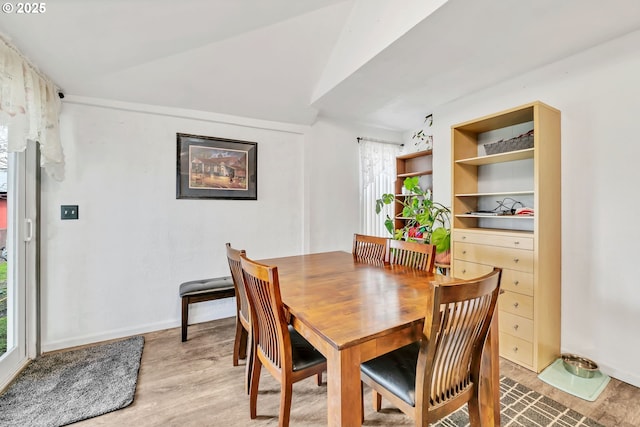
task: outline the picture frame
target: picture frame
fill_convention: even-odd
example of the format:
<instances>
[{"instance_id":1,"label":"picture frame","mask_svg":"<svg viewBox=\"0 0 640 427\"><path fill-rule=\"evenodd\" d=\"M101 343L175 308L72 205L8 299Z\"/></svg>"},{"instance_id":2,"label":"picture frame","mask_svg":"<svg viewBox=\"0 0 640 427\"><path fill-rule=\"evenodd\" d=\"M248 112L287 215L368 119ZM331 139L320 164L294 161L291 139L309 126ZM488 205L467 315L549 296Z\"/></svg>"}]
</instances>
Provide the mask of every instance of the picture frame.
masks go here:
<instances>
[{"instance_id":1,"label":"picture frame","mask_svg":"<svg viewBox=\"0 0 640 427\"><path fill-rule=\"evenodd\" d=\"M181 133L177 133L176 199L218 199L257 200L257 142L246 141Z\"/></svg>"}]
</instances>

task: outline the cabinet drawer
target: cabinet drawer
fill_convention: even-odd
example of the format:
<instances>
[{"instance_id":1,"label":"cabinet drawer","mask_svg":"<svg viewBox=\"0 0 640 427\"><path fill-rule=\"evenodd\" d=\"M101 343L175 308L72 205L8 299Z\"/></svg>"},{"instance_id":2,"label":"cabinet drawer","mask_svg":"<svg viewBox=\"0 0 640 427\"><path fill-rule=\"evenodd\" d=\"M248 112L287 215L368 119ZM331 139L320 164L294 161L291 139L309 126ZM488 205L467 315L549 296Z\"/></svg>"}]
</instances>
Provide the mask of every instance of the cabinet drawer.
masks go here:
<instances>
[{"instance_id":1,"label":"cabinet drawer","mask_svg":"<svg viewBox=\"0 0 640 427\"><path fill-rule=\"evenodd\" d=\"M511 291L526 295L533 296L533 284L534 282L533 273L524 272L506 269L504 269L502 273L501 284L501 288L506 291Z\"/></svg>"},{"instance_id":2,"label":"cabinet drawer","mask_svg":"<svg viewBox=\"0 0 640 427\"><path fill-rule=\"evenodd\" d=\"M529 341L533 342L533 321L529 319L506 312L498 312L499 324L499 329L500 333L504 333Z\"/></svg>"},{"instance_id":3,"label":"cabinet drawer","mask_svg":"<svg viewBox=\"0 0 640 427\"><path fill-rule=\"evenodd\" d=\"M454 267L452 275L454 277L465 279L473 279L489 273L494 270L492 266L470 262L466 261L456 260L454 262Z\"/></svg>"},{"instance_id":4,"label":"cabinet drawer","mask_svg":"<svg viewBox=\"0 0 640 427\"><path fill-rule=\"evenodd\" d=\"M533 297L520 294L508 291L506 291L498 297L499 311L505 312L524 317L529 319L533 319Z\"/></svg>"},{"instance_id":5,"label":"cabinet drawer","mask_svg":"<svg viewBox=\"0 0 640 427\"><path fill-rule=\"evenodd\" d=\"M500 355L507 358L529 366L533 366L533 346L531 342L505 333L499 333L499 341Z\"/></svg>"},{"instance_id":6,"label":"cabinet drawer","mask_svg":"<svg viewBox=\"0 0 640 427\"><path fill-rule=\"evenodd\" d=\"M528 250L533 250L533 238L531 237L484 233L476 233L454 230L453 239L456 242L473 243L485 245L495 246Z\"/></svg>"},{"instance_id":7,"label":"cabinet drawer","mask_svg":"<svg viewBox=\"0 0 640 427\"><path fill-rule=\"evenodd\" d=\"M464 243L455 243L454 248L454 258L494 266L527 272L533 272L533 251L527 250L514 249L492 246Z\"/></svg>"}]
</instances>

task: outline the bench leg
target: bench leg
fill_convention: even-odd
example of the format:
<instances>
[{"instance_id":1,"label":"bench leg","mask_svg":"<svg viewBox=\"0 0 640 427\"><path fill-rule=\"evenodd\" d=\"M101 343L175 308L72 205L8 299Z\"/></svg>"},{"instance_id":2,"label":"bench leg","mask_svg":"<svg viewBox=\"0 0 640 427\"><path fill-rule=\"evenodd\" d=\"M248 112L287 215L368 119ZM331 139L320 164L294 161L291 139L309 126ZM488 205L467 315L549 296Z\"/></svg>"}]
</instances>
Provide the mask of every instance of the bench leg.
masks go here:
<instances>
[{"instance_id":1,"label":"bench leg","mask_svg":"<svg viewBox=\"0 0 640 427\"><path fill-rule=\"evenodd\" d=\"M185 342L187 339L188 316L189 304L189 298L187 297L183 297L182 300L182 323L181 330L182 338L182 342Z\"/></svg>"}]
</instances>

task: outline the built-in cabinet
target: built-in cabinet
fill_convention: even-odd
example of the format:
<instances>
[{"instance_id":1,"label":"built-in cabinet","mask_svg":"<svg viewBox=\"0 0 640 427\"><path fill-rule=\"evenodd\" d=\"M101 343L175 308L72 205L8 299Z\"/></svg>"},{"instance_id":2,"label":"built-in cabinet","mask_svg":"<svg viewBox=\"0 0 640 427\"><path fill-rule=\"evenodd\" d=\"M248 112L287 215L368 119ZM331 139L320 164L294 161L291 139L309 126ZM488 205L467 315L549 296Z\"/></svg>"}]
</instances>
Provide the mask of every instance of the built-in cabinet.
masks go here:
<instances>
[{"instance_id":1,"label":"built-in cabinet","mask_svg":"<svg viewBox=\"0 0 640 427\"><path fill-rule=\"evenodd\" d=\"M432 150L425 150L402 155L396 157L396 167L395 198L403 198L407 196L406 192L403 187L404 180L409 177L419 177L421 188L426 191L428 189L433 191L432 178L433 171ZM401 216L402 212L402 205L399 203L395 203L394 220L394 226L396 230L404 227L406 220Z\"/></svg>"},{"instance_id":2,"label":"built-in cabinet","mask_svg":"<svg viewBox=\"0 0 640 427\"><path fill-rule=\"evenodd\" d=\"M497 315L501 356L539 373L560 355L561 259L561 176L560 111L538 101L526 105L456 125L452 127L452 187L453 193L452 220L452 275L463 278L472 278L491 271L494 266L503 267L502 288ZM486 155L485 145L501 140L516 141L518 136L533 134L533 146L499 153ZM533 209L518 215L521 208Z\"/></svg>"}]
</instances>

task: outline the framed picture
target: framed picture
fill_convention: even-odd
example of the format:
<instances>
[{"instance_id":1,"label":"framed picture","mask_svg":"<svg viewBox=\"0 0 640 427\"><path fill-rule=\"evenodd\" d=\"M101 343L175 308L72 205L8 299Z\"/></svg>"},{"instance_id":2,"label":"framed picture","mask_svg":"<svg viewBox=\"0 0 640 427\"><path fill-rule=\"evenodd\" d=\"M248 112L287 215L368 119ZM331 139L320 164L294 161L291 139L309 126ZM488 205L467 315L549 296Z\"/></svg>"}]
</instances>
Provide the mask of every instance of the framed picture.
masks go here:
<instances>
[{"instance_id":1,"label":"framed picture","mask_svg":"<svg viewBox=\"0 0 640 427\"><path fill-rule=\"evenodd\" d=\"M253 142L177 133L177 178L176 199L234 199L257 200L257 143Z\"/></svg>"}]
</instances>

